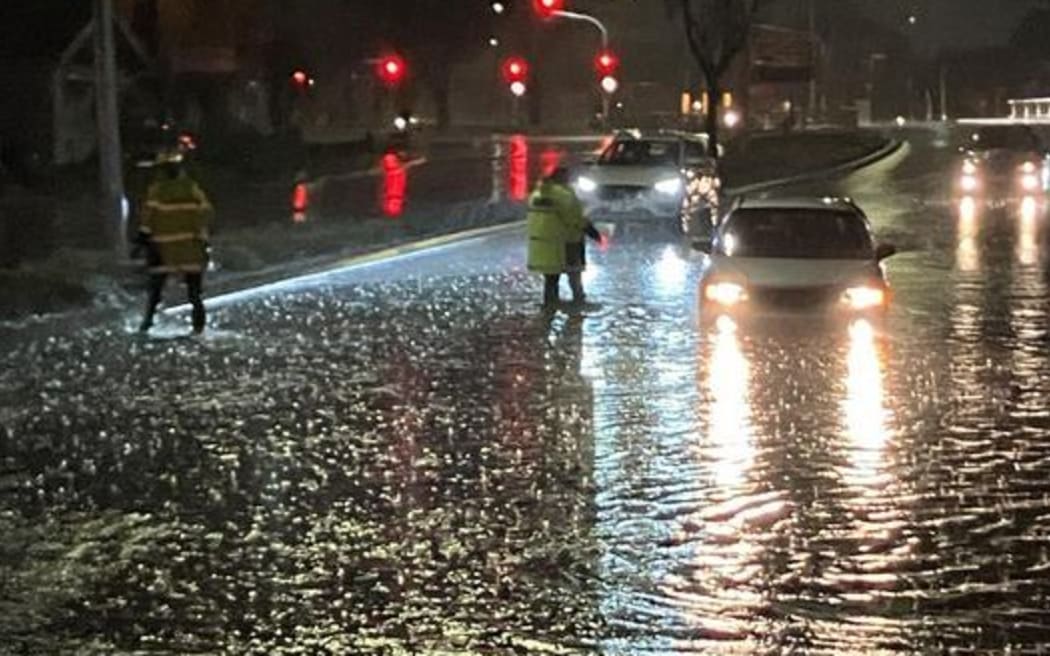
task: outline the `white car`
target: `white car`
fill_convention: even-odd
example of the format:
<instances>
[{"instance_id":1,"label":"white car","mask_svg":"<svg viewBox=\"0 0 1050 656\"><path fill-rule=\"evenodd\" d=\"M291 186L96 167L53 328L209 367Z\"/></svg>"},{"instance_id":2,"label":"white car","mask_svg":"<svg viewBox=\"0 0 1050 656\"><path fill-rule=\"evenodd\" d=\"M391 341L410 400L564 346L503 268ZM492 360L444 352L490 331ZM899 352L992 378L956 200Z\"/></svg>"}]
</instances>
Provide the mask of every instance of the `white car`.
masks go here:
<instances>
[{"instance_id":1,"label":"white car","mask_svg":"<svg viewBox=\"0 0 1050 656\"><path fill-rule=\"evenodd\" d=\"M890 290L881 262L897 252L891 244L876 245L868 219L857 205L847 199L823 198L778 198L740 201L717 228L712 241L700 246L710 256L701 278L701 297L705 316L732 316L787 312L829 312L848 315L879 315L890 301Z\"/></svg>"},{"instance_id":2,"label":"white car","mask_svg":"<svg viewBox=\"0 0 1050 656\"><path fill-rule=\"evenodd\" d=\"M956 192L963 196L980 197L993 201L1044 195L1050 188L1050 159L1039 137L1031 127L1026 125L991 125L978 128L971 134L965 145L959 148L964 155L956 185Z\"/></svg>"},{"instance_id":3,"label":"white car","mask_svg":"<svg viewBox=\"0 0 1050 656\"><path fill-rule=\"evenodd\" d=\"M720 185L715 160L707 155L707 136L675 132L662 132L647 136L633 131L618 134L599 156L596 162L577 170L574 186L590 217L595 221L618 223L627 222L654 223L670 228L677 234L692 232L696 221L710 221L717 213Z\"/></svg>"}]
</instances>

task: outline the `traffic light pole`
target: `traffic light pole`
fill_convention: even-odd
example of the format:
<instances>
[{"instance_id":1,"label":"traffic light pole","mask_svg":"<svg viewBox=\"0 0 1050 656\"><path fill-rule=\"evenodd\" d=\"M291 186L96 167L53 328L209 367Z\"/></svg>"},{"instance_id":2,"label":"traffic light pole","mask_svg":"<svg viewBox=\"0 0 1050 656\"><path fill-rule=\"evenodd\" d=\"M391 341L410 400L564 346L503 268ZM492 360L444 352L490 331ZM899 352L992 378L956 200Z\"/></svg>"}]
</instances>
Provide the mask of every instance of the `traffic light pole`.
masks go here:
<instances>
[{"instance_id":1,"label":"traffic light pole","mask_svg":"<svg viewBox=\"0 0 1050 656\"><path fill-rule=\"evenodd\" d=\"M603 23L595 17L585 14L568 11L560 10L552 13L553 16L559 17L571 20L586 22L594 26L600 31L602 38L602 49L608 48L609 44L609 34L607 29Z\"/></svg>"},{"instance_id":2,"label":"traffic light pole","mask_svg":"<svg viewBox=\"0 0 1050 656\"><path fill-rule=\"evenodd\" d=\"M114 232L112 241L119 254L127 255L127 232L124 190L121 140L119 120L118 84L114 32L113 0L94 0L94 50L97 135L100 171L101 211L104 225Z\"/></svg>"},{"instance_id":3,"label":"traffic light pole","mask_svg":"<svg viewBox=\"0 0 1050 656\"><path fill-rule=\"evenodd\" d=\"M585 22L597 28L601 34L602 44L602 49L605 50L609 48L609 32L605 25L599 20L593 16L586 14L575 12L562 10L558 10L551 13L551 15L556 17ZM602 101L602 122L607 125L609 119L611 99L610 94L600 90Z\"/></svg>"}]
</instances>

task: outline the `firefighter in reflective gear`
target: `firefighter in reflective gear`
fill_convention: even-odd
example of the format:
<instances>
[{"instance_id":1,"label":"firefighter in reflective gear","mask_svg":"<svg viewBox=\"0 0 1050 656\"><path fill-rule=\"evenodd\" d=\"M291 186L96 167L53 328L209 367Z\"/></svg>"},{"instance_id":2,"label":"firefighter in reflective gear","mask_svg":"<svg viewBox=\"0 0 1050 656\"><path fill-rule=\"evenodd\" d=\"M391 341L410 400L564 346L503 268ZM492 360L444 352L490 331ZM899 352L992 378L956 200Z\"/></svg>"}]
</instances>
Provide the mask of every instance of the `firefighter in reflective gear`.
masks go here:
<instances>
[{"instance_id":1,"label":"firefighter in reflective gear","mask_svg":"<svg viewBox=\"0 0 1050 656\"><path fill-rule=\"evenodd\" d=\"M574 303L584 303L585 297L582 281L582 273L586 266L584 242L585 235L597 241L601 236L585 217L582 206L570 185L568 168L558 168L542 181L530 198L527 221L528 231L528 269L544 276L544 306L550 308L559 302L559 279L564 272L568 275Z\"/></svg>"},{"instance_id":2,"label":"firefighter in reflective gear","mask_svg":"<svg viewBox=\"0 0 1050 656\"><path fill-rule=\"evenodd\" d=\"M159 174L149 188L139 227L139 242L147 249L147 262L149 270L148 299L146 312L139 331L146 332L152 327L154 315L161 299L164 286L169 275L181 275L184 279L192 309L192 322L194 333L201 334L205 327L205 310L202 298L202 278L208 263L208 246L209 230L214 211L207 197L194 180L185 172L180 154L165 154L158 158Z\"/></svg>"}]
</instances>

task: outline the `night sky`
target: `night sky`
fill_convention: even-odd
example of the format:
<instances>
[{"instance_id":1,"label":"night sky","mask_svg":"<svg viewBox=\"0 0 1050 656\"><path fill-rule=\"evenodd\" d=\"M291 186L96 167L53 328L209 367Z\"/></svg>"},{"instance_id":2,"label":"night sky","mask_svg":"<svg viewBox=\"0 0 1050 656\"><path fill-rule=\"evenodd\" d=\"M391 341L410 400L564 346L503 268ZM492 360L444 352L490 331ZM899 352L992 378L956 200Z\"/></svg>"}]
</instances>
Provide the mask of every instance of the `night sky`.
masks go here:
<instances>
[{"instance_id":1,"label":"night sky","mask_svg":"<svg viewBox=\"0 0 1050 656\"><path fill-rule=\"evenodd\" d=\"M1049 0L855 0L867 14L898 29L910 31L919 50L934 51L943 47L954 50L993 45L1004 45L1026 12L1034 7L1050 5ZM11 57L19 55L54 52L62 47L90 14L88 1L82 0L0 0L0 56ZM908 16L914 14L917 18L916 24L909 27ZM654 11L661 10L657 0L645 0L652 3ZM797 0L781 0L786 4Z\"/></svg>"},{"instance_id":2,"label":"night sky","mask_svg":"<svg viewBox=\"0 0 1050 656\"><path fill-rule=\"evenodd\" d=\"M911 30L918 48L938 49L943 47L953 50L996 45L1004 45L1027 11L1031 9L1050 4L1044 0L859 0L869 14L891 25L904 29L909 25L907 19L913 13L917 18L917 22Z\"/></svg>"}]
</instances>

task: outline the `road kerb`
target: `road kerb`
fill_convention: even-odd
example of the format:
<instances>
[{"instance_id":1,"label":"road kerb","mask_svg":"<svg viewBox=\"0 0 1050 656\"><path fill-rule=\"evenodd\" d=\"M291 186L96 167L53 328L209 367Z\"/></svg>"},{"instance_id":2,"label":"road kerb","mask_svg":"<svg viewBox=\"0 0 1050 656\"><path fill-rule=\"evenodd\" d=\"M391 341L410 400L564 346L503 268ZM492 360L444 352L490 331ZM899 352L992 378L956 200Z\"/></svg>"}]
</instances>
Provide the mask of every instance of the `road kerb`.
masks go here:
<instances>
[{"instance_id":1,"label":"road kerb","mask_svg":"<svg viewBox=\"0 0 1050 656\"><path fill-rule=\"evenodd\" d=\"M857 171L882 161L897 153L908 142L896 140L890 140L889 142L875 151L854 160L831 167L784 178L726 189L726 193L730 196L753 193L806 182L823 178L838 176Z\"/></svg>"}]
</instances>

